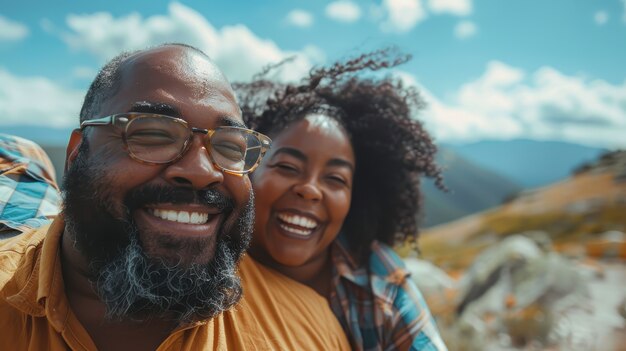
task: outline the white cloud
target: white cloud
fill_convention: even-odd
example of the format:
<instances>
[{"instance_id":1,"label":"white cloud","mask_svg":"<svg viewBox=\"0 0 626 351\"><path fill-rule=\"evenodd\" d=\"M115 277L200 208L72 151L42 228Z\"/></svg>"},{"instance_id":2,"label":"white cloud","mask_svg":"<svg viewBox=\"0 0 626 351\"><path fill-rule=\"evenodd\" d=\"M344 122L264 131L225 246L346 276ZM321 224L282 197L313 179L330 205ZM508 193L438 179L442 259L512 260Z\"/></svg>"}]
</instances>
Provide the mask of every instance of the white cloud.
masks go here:
<instances>
[{"instance_id":1,"label":"white cloud","mask_svg":"<svg viewBox=\"0 0 626 351\"><path fill-rule=\"evenodd\" d=\"M525 79L525 74L523 70L509 66L499 61L490 61L487 65L486 71L481 78L475 83L490 87L508 87L521 82Z\"/></svg>"},{"instance_id":2,"label":"white cloud","mask_svg":"<svg viewBox=\"0 0 626 351\"><path fill-rule=\"evenodd\" d=\"M411 30L430 15L435 15L449 14L457 16L466 16L472 13L473 7L473 0L383 0L380 6L372 5L370 9L371 18L375 21L380 23L380 28L383 32L394 33L405 33ZM457 33L457 37L466 38L472 35L476 32L476 25L471 22L463 22L454 29Z\"/></svg>"},{"instance_id":3,"label":"white cloud","mask_svg":"<svg viewBox=\"0 0 626 351\"><path fill-rule=\"evenodd\" d=\"M426 18L426 13L423 7L421 0L383 0L381 10L385 15L385 20L381 23L380 27L384 32L403 33L407 32L420 22Z\"/></svg>"},{"instance_id":4,"label":"white cloud","mask_svg":"<svg viewBox=\"0 0 626 351\"><path fill-rule=\"evenodd\" d=\"M466 83L445 102L420 86L429 108L420 115L428 129L441 141L471 141L483 139L498 139L525 138L568 141L603 147L626 147L626 139L623 134L626 129L626 80L620 84L612 84L602 80L593 80L579 76L568 76L550 67L543 67L530 74L500 62L494 61L489 63L483 75L474 81ZM408 83L416 83L415 78L404 72L401 76Z\"/></svg>"},{"instance_id":5,"label":"white cloud","mask_svg":"<svg viewBox=\"0 0 626 351\"><path fill-rule=\"evenodd\" d=\"M357 21L361 16L361 10L359 6L353 2L348 0L339 0L328 4L325 9L326 16L337 21L349 23Z\"/></svg>"},{"instance_id":6,"label":"white cloud","mask_svg":"<svg viewBox=\"0 0 626 351\"><path fill-rule=\"evenodd\" d=\"M46 78L40 77L22 77L14 75L0 67L0 109L1 123L5 125L22 124L57 127L77 126L80 109L84 95L84 91L74 90L65 88Z\"/></svg>"},{"instance_id":7,"label":"white cloud","mask_svg":"<svg viewBox=\"0 0 626 351\"><path fill-rule=\"evenodd\" d=\"M465 16L469 15L472 11L472 0L429 0L428 4L429 10L436 14L447 13L458 16Z\"/></svg>"},{"instance_id":8,"label":"white cloud","mask_svg":"<svg viewBox=\"0 0 626 351\"><path fill-rule=\"evenodd\" d=\"M1 15L0 16L0 41L18 41L24 39L29 33L28 27L21 23L13 21Z\"/></svg>"},{"instance_id":9,"label":"white cloud","mask_svg":"<svg viewBox=\"0 0 626 351\"><path fill-rule=\"evenodd\" d=\"M603 25L607 23L608 19L608 13L605 11L597 11L594 15L594 19L595 23L599 25Z\"/></svg>"},{"instance_id":10,"label":"white cloud","mask_svg":"<svg viewBox=\"0 0 626 351\"><path fill-rule=\"evenodd\" d=\"M93 68L89 67L82 66L78 66L73 68L72 72L72 76L75 78L80 79L86 79L93 80L97 74L97 70Z\"/></svg>"},{"instance_id":11,"label":"white cloud","mask_svg":"<svg viewBox=\"0 0 626 351\"><path fill-rule=\"evenodd\" d=\"M477 31L477 27L476 26L473 22L465 20L460 22L455 26L454 33L457 38L461 39L465 39L475 35Z\"/></svg>"},{"instance_id":12,"label":"white cloud","mask_svg":"<svg viewBox=\"0 0 626 351\"><path fill-rule=\"evenodd\" d=\"M287 14L286 19L287 23L297 27L310 27L313 23L314 19L312 14L306 11L298 9L294 9Z\"/></svg>"},{"instance_id":13,"label":"white cloud","mask_svg":"<svg viewBox=\"0 0 626 351\"><path fill-rule=\"evenodd\" d=\"M244 25L225 26L219 29L215 28L206 18L194 10L174 1L168 7L168 13L164 15L155 15L144 19L138 12L115 18L108 12L79 15L68 15L66 22L68 29L60 31L48 28L51 33L56 33L73 49L91 53L104 62L124 50L139 49L166 42L183 42L200 48L215 60L231 81L248 79L268 64L278 62L293 55L297 58L282 70L278 78L287 80L298 79L309 70L315 59L307 54L314 51L309 49L297 52L281 50L273 41L260 38Z\"/></svg>"}]
</instances>

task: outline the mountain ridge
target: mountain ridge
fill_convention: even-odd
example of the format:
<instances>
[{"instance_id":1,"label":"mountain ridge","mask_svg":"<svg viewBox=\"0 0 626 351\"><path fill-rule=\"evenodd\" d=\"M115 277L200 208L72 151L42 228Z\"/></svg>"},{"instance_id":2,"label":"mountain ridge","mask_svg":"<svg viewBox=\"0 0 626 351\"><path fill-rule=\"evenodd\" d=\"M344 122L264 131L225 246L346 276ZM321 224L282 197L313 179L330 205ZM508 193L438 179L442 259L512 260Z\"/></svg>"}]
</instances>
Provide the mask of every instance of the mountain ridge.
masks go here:
<instances>
[{"instance_id":1,"label":"mountain ridge","mask_svg":"<svg viewBox=\"0 0 626 351\"><path fill-rule=\"evenodd\" d=\"M467 160L503 176L527 189L547 185L568 177L575 168L582 164L593 160L605 153L607 149L560 141L543 141L524 139L515 139L507 141L487 140L463 144L441 144L441 149L449 149L455 152Z\"/></svg>"}]
</instances>

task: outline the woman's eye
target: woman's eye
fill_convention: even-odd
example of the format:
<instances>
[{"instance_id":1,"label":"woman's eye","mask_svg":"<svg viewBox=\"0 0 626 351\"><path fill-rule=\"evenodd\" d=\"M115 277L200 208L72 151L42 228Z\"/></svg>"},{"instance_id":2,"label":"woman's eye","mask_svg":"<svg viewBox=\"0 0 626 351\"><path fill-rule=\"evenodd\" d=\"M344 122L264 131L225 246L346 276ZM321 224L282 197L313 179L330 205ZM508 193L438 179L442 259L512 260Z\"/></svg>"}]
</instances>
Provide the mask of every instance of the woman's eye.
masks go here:
<instances>
[{"instance_id":1,"label":"woman's eye","mask_svg":"<svg viewBox=\"0 0 626 351\"><path fill-rule=\"evenodd\" d=\"M300 170L297 166L290 163L277 163L269 167L274 169L279 174L286 176L296 176L300 174Z\"/></svg>"},{"instance_id":2,"label":"woman's eye","mask_svg":"<svg viewBox=\"0 0 626 351\"><path fill-rule=\"evenodd\" d=\"M347 180L342 177L338 176L329 176L328 178L332 181L336 183L338 183L344 185L348 185L348 184Z\"/></svg>"},{"instance_id":3,"label":"woman's eye","mask_svg":"<svg viewBox=\"0 0 626 351\"><path fill-rule=\"evenodd\" d=\"M281 170L294 171L294 172L298 170L297 169L295 166L288 164L280 163L273 166Z\"/></svg>"}]
</instances>

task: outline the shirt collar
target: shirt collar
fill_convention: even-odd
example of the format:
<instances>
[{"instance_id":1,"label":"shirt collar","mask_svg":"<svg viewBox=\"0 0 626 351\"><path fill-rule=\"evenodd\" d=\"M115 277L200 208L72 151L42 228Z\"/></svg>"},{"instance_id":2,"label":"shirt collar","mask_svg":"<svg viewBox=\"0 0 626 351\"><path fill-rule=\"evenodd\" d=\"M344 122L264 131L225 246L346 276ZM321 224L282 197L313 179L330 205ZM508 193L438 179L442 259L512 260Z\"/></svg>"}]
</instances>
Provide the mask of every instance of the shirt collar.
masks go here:
<instances>
[{"instance_id":1,"label":"shirt collar","mask_svg":"<svg viewBox=\"0 0 626 351\"><path fill-rule=\"evenodd\" d=\"M47 316L49 321L58 332L62 331L69 312L69 305L65 296L60 253L60 243L65 224L62 217L58 216L51 225L40 228L33 234L22 258L19 262L14 275L4 288L3 294L8 302L25 313L38 317Z\"/></svg>"},{"instance_id":2,"label":"shirt collar","mask_svg":"<svg viewBox=\"0 0 626 351\"><path fill-rule=\"evenodd\" d=\"M395 254L391 248L376 241L372 242L370 247L371 251L367 265L359 266L355 257L348 249L347 241L344 235L340 234L331 247L331 255L333 260L333 264L337 276L352 283L360 289L367 290L371 290L376 297L389 303L393 303L398 289L404 282L408 278L409 274L404 265L403 261Z\"/></svg>"}]
</instances>

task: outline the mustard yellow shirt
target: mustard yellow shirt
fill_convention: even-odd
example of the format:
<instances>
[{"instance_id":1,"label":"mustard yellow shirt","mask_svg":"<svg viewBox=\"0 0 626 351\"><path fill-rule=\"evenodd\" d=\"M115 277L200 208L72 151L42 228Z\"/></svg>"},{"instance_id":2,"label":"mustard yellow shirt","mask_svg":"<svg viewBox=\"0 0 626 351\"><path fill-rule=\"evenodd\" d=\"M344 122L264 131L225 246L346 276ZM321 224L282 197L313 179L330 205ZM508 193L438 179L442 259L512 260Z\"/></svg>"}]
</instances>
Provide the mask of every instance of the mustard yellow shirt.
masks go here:
<instances>
[{"instance_id":1,"label":"mustard yellow shirt","mask_svg":"<svg viewBox=\"0 0 626 351\"><path fill-rule=\"evenodd\" d=\"M246 255L239 264L244 292L244 296L236 308L223 313L219 317L174 330L157 350L350 350L344 333L329 307L327 301L311 289L262 266ZM72 312L64 291L60 251L60 241L64 226L63 218L58 217L52 224L0 242L0 350L97 350L89 335Z\"/></svg>"}]
</instances>

